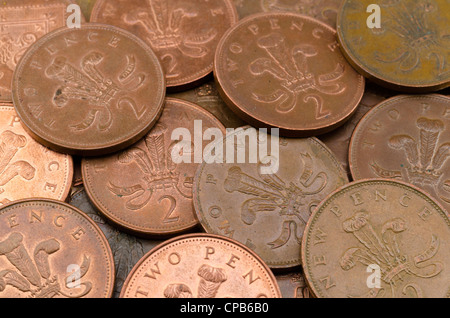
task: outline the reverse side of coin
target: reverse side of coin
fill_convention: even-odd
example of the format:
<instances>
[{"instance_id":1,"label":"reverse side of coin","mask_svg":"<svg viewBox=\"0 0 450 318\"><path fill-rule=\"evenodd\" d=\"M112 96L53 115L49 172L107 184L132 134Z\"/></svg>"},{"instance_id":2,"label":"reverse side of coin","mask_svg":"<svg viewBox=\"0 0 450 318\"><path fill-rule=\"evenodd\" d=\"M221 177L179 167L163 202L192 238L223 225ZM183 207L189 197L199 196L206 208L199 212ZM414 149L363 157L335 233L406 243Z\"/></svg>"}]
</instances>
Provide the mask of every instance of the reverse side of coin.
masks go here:
<instances>
[{"instance_id":1,"label":"reverse side of coin","mask_svg":"<svg viewBox=\"0 0 450 318\"><path fill-rule=\"evenodd\" d=\"M202 159L196 159L194 153L202 150L209 142L202 140L198 143L194 138L201 138L208 128L215 129L222 137L226 130L215 117L200 107L186 101L167 98L165 108L160 120L147 136L136 145L120 153L105 157L86 159L82 162L83 181L88 194L92 201L107 218L125 230L141 236L171 236L195 228L198 224L192 205L192 191L194 175ZM173 154L175 147L187 142L184 136L179 134L184 132L188 134L186 138L192 136L192 143L196 142L197 146L187 143L192 153L186 153L189 158L185 161L176 163ZM190 151L186 147L178 152Z\"/></svg>"},{"instance_id":2,"label":"reverse side of coin","mask_svg":"<svg viewBox=\"0 0 450 318\"><path fill-rule=\"evenodd\" d=\"M73 173L73 161L70 156L54 152L41 145L32 139L24 130L12 104L0 103L0 204L6 204L12 201L33 197L39 197L65 201L69 193L72 181Z\"/></svg>"},{"instance_id":3,"label":"reverse side of coin","mask_svg":"<svg viewBox=\"0 0 450 318\"><path fill-rule=\"evenodd\" d=\"M128 276L121 293L121 298L259 298L280 298L281 294L275 278L270 270L262 260L248 248L230 239L224 237L206 234L192 234L175 238L160 245L145 255Z\"/></svg>"},{"instance_id":4,"label":"reverse side of coin","mask_svg":"<svg viewBox=\"0 0 450 318\"><path fill-rule=\"evenodd\" d=\"M350 148L350 166L354 180L373 178L382 178L405 181L425 190L441 203L450 212L450 163L449 159L450 141L450 98L442 95L416 95L412 96L398 96L381 103L370 111L357 126L353 135Z\"/></svg>"},{"instance_id":5,"label":"reverse side of coin","mask_svg":"<svg viewBox=\"0 0 450 318\"><path fill-rule=\"evenodd\" d=\"M222 39L216 52L214 74L221 96L230 108L240 117L248 123L256 127L279 128L281 136L297 137L314 136L334 130L348 120L355 111L363 95L365 83L364 78L353 70L340 52L335 30L317 20L301 15L286 13L263 13L246 18L230 29Z\"/></svg>"},{"instance_id":6,"label":"reverse side of coin","mask_svg":"<svg viewBox=\"0 0 450 318\"><path fill-rule=\"evenodd\" d=\"M114 298L118 298L122 289L124 283L128 275L132 269L145 254L158 245L163 242L159 241L143 240L119 231L108 223L107 222L102 215L92 204L84 189L82 189L71 196L70 203L71 205L76 207L88 215L100 228L106 237L111 248L115 266L115 275Z\"/></svg>"},{"instance_id":7,"label":"reverse side of coin","mask_svg":"<svg viewBox=\"0 0 450 318\"><path fill-rule=\"evenodd\" d=\"M70 0L9 0L3 1L0 7L0 16L2 17L0 23L0 45L1 49L0 56L0 101L7 102L12 102L11 84L15 68L20 59L24 54L26 50L42 36L58 28L65 26L69 14L66 7L75 2ZM85 17L82 17L83 22Z\"/></svg>"},{"instance_id":8,"label":"reverse side of coin","mask_svg":"<svg viewBox=\"0 0 450 318\"><path fill-rule=\"evenodd\" d=\"M57 151L77 155L101 155L124 149L141 139L153 126L159 117L162 110L165 94L165 81L163 71L156 56L145 43L133 35L116 27L97 24L84 24L81 29L73 29L65 28L54 31L37 41L26 53L17 67L13 83L14 95L14 103L19 116L30 135L41 143Z\"/></svg>"},{"instance_id":9,"label":"reverse side of coin","mask_svg":"<svg viewBox=\"0 0 450 318\"><path fill-rule=\"evenodd\" d=\"M235 141L235 153L245 152L248 156L245 160L221 163L203 163L196 173L194 184L194 205L197 217L206 232L230 237L244 244L256 252L273 269L291 268L300 265L300 244L304 229L312 211L327 195L349 181L340 164L328 148L315 138L303 139L278 139L251 128L248 128L227 136L223 144ZM263 171L267 166L264 160L270 156L277 162L278 170L275 165L268 171ZM267 146L269 153L251 159L252 155ZM228 147L225 152L228 159L230 155ZM279 145L278 154L274 149Z\"/></svg>"},{"instance_id":10,"label":"reverse side of coin","mask_svg":"<svg viewBox=\"0 0 450 318\"><path fill-rule=\"evenodd\" d=\"M379 26L369 27L367 23L370 13L366 13L370 5L374 2L370 0L345 0L338 15L337 29L339 41L343 52L353 66L362 74L381 85L394 89L412 93L435 91L450 86L450 67L448 61L450 53L450 33L447 28L450 23L450 3L446 0L423 0L383 1L379 3L381 22Z\"/></svg>"},{"instance_id":11,"label":"reverse side of coin","mask_svg":"<svg viewBox=\"0 0 450 318\"><path fill-rule=\"evenodd\" d=\"M129 0L125 1L117 0L98 0L91 15L91 21L114 25L130 31L148 43L159 57L163 65L167 81L167 87L178 90L192 87L199 81L212 72L215 49L225 31L237 22L238 17L231 0L217 0L213 1L205 0L190 1L178 0Z\"/></svg>"},{"instance_id":12,"label":"reverse side of coin","mask_svg":"<svg viewBox=\"0 0 450 318\"><path fill-rule=\"evenodd\" d=\"M0 297L14 298L108 298L112 295L114 283L114 265L111 250L106 239L97 225L79 210L67 204L58 201L39 199L29 199L14 202L0 209L0 265L2 269L0 276Z\"/></svg>"},{"instance_id":13,"label":"reverse side of coin","mask_svg":"<svg viewBox=\"0 0 450 318\"><path fill-rule=\"evenodd\" d=\"M416 297L441 298L450 297L450 255L449 251L450 229L450 221L442 207L421 190L408 184L389 180L375 179L356 182L344 187L331 195L316 209L308 223L302 243L302 260L306 278L311 290L317 297L334 298L412 298Z\"/></svg>"},{"instance_id":14,"label":"reverse side of coin","mask_svg":"<svg viewBox=\"0 0 450 318\"><path fill-rule=\"evenodd\" d=\"M337 14L342 0L234 0L236 8L241 19L250 15L265 12L291 12L306 15L319 20L336 29L336 24Z\"/></svg>"}]
</instances>

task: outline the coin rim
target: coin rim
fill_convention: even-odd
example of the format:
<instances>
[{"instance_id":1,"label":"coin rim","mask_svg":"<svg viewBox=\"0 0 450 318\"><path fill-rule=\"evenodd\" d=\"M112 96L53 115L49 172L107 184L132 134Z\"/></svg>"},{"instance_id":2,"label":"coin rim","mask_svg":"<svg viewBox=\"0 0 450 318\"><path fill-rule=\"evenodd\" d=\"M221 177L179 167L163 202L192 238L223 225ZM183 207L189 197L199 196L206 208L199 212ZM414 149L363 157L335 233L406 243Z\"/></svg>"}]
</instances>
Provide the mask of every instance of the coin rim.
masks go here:
<instances>
[{"instance_id":1,"label":"coin rim","mask_svg":"<svg viewBox=\"0 0 450 318\"><path fill-rule=\"evenodd\" d=\"M330 123L315 126L310 128L294 127L280 127L283 125L276 125L269 122L265 119L256 118L256 115L241 107L234 96L239 95L234 92L227 94L225 89L222 85L223 81L223 77L220 64L221 56L225 50L225 43L234 32L239 28L251 21L263 18L279 17L287 17L303 19L314 24L317 24L333 33L336 36L337 31L325 23L311 17L301 14L286 12L264 12L248 16L241 20L227 31L222 38L217 47L214 60L214 66L213 73L218 91L221 97L231 110L239 117L246 122L251 124L256 127L265 128L280 128L280 135L287 137L313 137L333 131L346 123L355 113L364 95L366 82L364 76L358 73L352 68L351 69L360 80L356 88L354 88L355 93L352 98L353 106L349 107L352 103L351 101L344 107L351 108L350 112L339 120L334 120ZM346 62L348 60L343 57Z\"/></svg>"},{"instance_id":2,"label":"coin rim","mask_svg":"<svg viewBox=\"0 0 450 318\"><path fill-rule=\"evenodd\" d=\"M8 209L16 205L20 206L27 207L27 204L31 205L35 205L40 203L50 205L59 205L69 210L73 211L75 215L78 214L81 218L86 220L93 228L97 233L98 237L103 243L105 248L104 251L108 263L109 260L109 268L107 268L109 271L110 276L109 280L106 284L107 289L105 290L103 298L112 298L114 290L115 282L115 263L113 255L109 243L104 234L98 225L85 213L79 209L65 202L60 201L52 199L42 198L36 197L38 198L30 198L14 201L10 203L0 207L0 216L4 214L6 209ZM107 288L109 283L109 289Z\"/></svg>"},{"instance_id":3,"label":"coin rim","mask_svg":"<svg viewBox=\"0 0 450 318\"><path fill-rule=\"evenodd\" d=\"M402 181L378 178L376 179L363 179L348 184L338 189L332 193L320 203L316 209L312 214L305 228L301 246L301 256L303 267L303 271L307 285L315 298L328 298L331 296L324 296L321 289L316 289L314 285L317 285L312 278L310 272L311 271L310 266L307 261L309 253L307 246L307 242L310 238L310 231L316 221L316 218L320 216L321 210L328 206L331 200L337 195L347 191L351 191L352 189L359 188L367 184L371 185L376 184L390 185L402 188L405 188L416 194L431 205L434 206L439 215L444 216L444 221L450 229L450 219L442 205L438 202L427 192L411 184ZM450 289L447 293L447 297L450 297Z\"/></svg>"},{"instance_id":4,"label":"coin rim","mask_svg":"<svg viewBox=\"0 0 450 318\"><path fill-rule=\"evenodd\" d=\"M28 132L31 137L47 147L56 151L72 155L89 156L97 156L110 154L124 149L135 143L146 135L156 123L161 115L163 109L166 92L165 87L165 74L157 57L150 47L143 41L131 33L127 31L114 26L96 23L83 23L80 30L102 30L121 35L134 42L146 52L146 56L153 61L153 65L160 78L155 80L159 90L153 89L160 95L154 104L155 116L144 126L131 135L126 139L119 136L112 142L105 142L101 145L80 145L76 146L66 145L62 141L50 140L54 138L44 131L35 124L35 120L29 119L24 110L26 108L20 100L18 95L19 87L24 86L20 82L21 75L25 69L23 64L29 60L29 55L42 50L43 45L54 38L66 33L77 32L76 30L65 27L59 28L47 34L40 38L31 46L26 51L18 63L12 80L13 102L17 113L23 124L24 129ZM139 124L143 121L140 120L135 122Z\"/></svg>"},{"instance_id":5,"label":"coin rim","mask_svg":"<svg viewBox=\"0 0 450 318\"><path fill-rule=\"evenodd\" d=\"M148 258L161 249L169 245L178 241L182 241L192 239L209 239L216 240L231 244L236 246L242 249L252 257L254 258L255 263L259 263L266 272L273 285L274 293L277 294L278 298L282 298L282 294L275 276L272 271L264 261L254 252L249 248L241 243L230 238L218 235L205 233L194 233L192 234L187 234L175 237L159 244L144 255L139 261L133 268L128 275L123 285L119 298L125 298L125 294L130 282L133 278L133 276L139 268Z\"/></svg>"}]
</instances>

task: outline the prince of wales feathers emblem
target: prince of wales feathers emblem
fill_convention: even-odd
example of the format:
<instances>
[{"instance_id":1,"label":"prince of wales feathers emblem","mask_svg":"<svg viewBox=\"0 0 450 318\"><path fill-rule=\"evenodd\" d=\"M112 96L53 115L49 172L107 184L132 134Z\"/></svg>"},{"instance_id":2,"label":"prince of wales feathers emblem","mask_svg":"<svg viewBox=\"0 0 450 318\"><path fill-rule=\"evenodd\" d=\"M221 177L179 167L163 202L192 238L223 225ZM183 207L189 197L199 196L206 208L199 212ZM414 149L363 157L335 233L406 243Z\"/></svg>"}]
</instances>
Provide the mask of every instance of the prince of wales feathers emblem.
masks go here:
<instances>
[{"instance_id":1,"label":"prince of wales feathers emblem","mask_svg":"<svg viewBox=\"0 0 450 318\"><path fill-rule=\"evenodd\" d=\"M381 272L381 281L384 285L379 289L374 288L366 295L360 297L374 297L386 295L389 291L392 297L399 297L399 288L405 296L408 291L413 291L416 297L423 297L422 291L419 285L407 279L408 277L415 276L419 278L431 278L440 274L443 269L443 265L438 262L432 262L431 259L437 254L440 244L439 238L433 234L431 238L431 243L428 249L422 253L413 257L400 250L398 235L408 229L405 221L400 218L390 220L384 224L381 229L381 234L380 236L370 222L368 214L364 211L360 211L343 223L343 228L346 233L350 233L360 242L361 246L348 249L340 259L340 266L344 271L348 271L352 269L359 263L367 267L373 264L379 265Z\"/></svg>"},{"instance_id":2,"label":"prince of wales feathers emblem","mask_svg":"<svg viewBox=\"0 0 450 318\"><path fill-rule=\"evenodd\" d=\"M374 173L378 176L385 178L400 179L404 179L418 186L429 186L433 188L435 192L439 194L440 198L447 202L450 202L450 197L443 195L440 189L441 180L444 173L444 164L450 157L450 142L438 145L439 138L445 129L444 123L440 120L433 120L425 118L419 118L416 124L420 132L420 139L418 143L412 136L406 135L397 135L392 137L389 141L389 146L396 150L403 150L409 165L407 168L407 175L403 175L402 171L392 171L384 169L375 162L371 164ZM450 183L448 180L445 184ZM447 189L444 185L443 189Z\"/></svg>"},{"instance_id":3,"label":"prince of wales feathers emblem","mask_svg":"<svg viewBox=\"0 0 450 318\"><path fill-rule=\"evenodd\" d=\"M111 126L113 122L113 117L111 109L113 100L119 93L123 93L115 105L119 108L126 106L130 106L134 111L135 116L140 119L145 111L145 107L138 107L133 99L127 96L126 93L135 91L142 86L147 77L142 73L135 76L131 76L136 72L136 61L133 55L126 56L127 64L123 72L118 75L118 84L103 75L97 68L102 62L104 58L103 54L95 51L89 53L82 58L80 71L69 63L66 58L61 56L54 59L52 63L46 70L46 75L51 79L59 81L63 86L57 89L52 102L59 108L65 107L71 99L76 100L87 101L90 107L88 114L84 120L80 123L70 126L73 131L83 131L92 127L97 117L99 117L99 123L96 127L101 131L107 131Z\"/></svg>"},{"instance_id":4,"label":"prince of wales feathers emblem","mask_svg":"<svg viewBox=\"0 0 450 318\"><path fill-rule=\"evenodd\" d=\"M0 293L6 289L7 285L11 286L22 292L27 293L30 298L52 298L56 296L61 296L71 298L76 298L85 296L92 290L92 283L84 281L79 286L83 288L79 294L74 295L63 290L56 275L52 275L49 263L49 256L60 250L60 243L55 239L51 239L41 242L34 248L33 261L23 243L23 235L19 233L11 233L8 238L0 243L0 256L5 256L7 259L17 270L3 269L0 273ZM84 277L90 268L90 259L85 255L80 267L79 278ZM70 290L70 275L64 279L65 284L64 287Z\"/></svg>"},{"instance_id":5,"label":"prince of wales feathers emblem","mask_svg":"<svg viewBox=\"0 0 450 318\"><path fill-rule=\"evenodd\" d=\"M258 213L268 212L277 213L284 219L280 236L274 241L267 244L273 249L280 248L288 242L293 235L300 245L304 227L308 220L313 207L318 203L308 197L318 194L324 190L327 184L328 179L325 172L320 172L313 178L313 162L310 154L301 154L301 159L303 162L303 172L299 181L299 186L291 181L289 185L276 175L260 174L260 167L257 168L259 176L262 181L258 180L247 174L243 173L239 167L231 167L228 172L228 177L225 182L225 190L230 193L237 192L255 197L245 201L242 205L241 210L241 220L248 225L252 225L255 221Z\"/></svg>"},{"instance_id":6,"label":"prince of wales feathers emblem","mask_svg":"<svg viewBox=\"0 0 450 318\"><path fill-rule=\"evenodd\" d=\"M145 148L134 147L125 151L117 156L120 164L137 164L143 175L143 183L128 187L123 187L117 186L110 182L107 186L111 192L119 197L130 197L125 206L129 209L134 210L139 210L146 206L155 192L173 189L182 196L188 199L192 199L192 195L193 177L186 177L182 185L188 190L184 192L179 184L181 178L180 173L176 171L177 166L172 160L171 154L177 142L172 143L166 151L165 135L167 128L163 123L158 123L144 139Z\"/></svg>"},{"instance_id":7,"label":"prince of wales feathers emblem","mask_svg":"<svg viewBox=\"0 0 450 318\"><path fill-rule=\"evenodd\" d=\"M272 33L268 35L260 38L256 44L267 53L270 58L265 57L257 59L250 64L250 73L256 76L261 76L266 73L277 79L281 87L269 95L260 95L253 92L253 98L258 101L264 103L276 103L276 111L283 113L290 113L296 107L298 98L301 94L305 94L303 98L304 103L311 101L315 102L316 112L316 118L320 119L330 115L329 111L323 109L323 100L320 94L331 95L338 95L344 92L346 86L340 80L345 72L345 66L339 62L333 72L317 76L309 71L308 63L308 59L318 55L318 51L313 45L305 44L300 44L289 50L287 46L285 37L278 33Z\"/></svg>"}]
</instances>

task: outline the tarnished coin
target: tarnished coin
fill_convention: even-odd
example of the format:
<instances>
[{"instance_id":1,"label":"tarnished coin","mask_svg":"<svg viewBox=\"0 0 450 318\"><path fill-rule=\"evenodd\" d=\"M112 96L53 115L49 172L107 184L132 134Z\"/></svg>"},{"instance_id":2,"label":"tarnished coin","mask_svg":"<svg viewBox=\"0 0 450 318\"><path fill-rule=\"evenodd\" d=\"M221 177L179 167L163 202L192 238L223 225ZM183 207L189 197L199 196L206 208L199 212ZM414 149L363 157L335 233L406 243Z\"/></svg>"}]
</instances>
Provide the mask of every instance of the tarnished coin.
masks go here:
<instances>
[{"instance_id":1,"label":"tarnished coin","mask_svg":"<svg viewBox=\"0 0 450 318\"><path fill-rule=\"evenodd\" d=\"M403 182L379 179L356 182L342 188L331 195L316 209L308 223L302 243L302 262L306 278L311 290L317 297L336 298L412 298L416 297L439 298L450 297L450 247L450 221L443 208L421 190Z\"/></svg>"},{"instance_id":2,"label":"tarnished coin","mask_svg":"<svg viewBox=\"0 0 450 318\"><path fill-rule=\"evenodd\" d=\"M85 17L88 21L90 20L90 16L93 8L96 2L96 0L76 0L76 1L79 5Z\"/></svg>"},{"instance_id":3,"label":"tarnished coin","mask_svg":"<svg viewBox=\"0 0 450 318\"><path fill-rule=\"evenodd\" d=\"M145 138L132 147L120 153L105 157L85 159L82 163L83 180L88 194L94 204L106 217L124 230L142 236L170 236L193 229L198 225L192 205L192 189L195 172L202 160L202 150L209 142L202 139L207 130L215 129L222 137L225 132L223 125L212 115L200 107L186 101L167 98L165 108L160 120ZM175 152L187 157L180 161L173 156ZM187 146L182 149L176 150L183 142ZM196 158L199 151L201 158ZM192 144L185 138L190 138Z\"/></svg>"},{"instance_id":4,"label":"tarnished coin","mask_svg":"<svg viewBox=\"0 0 450 318\"><path fill-rule=\"evenodd\" d=\"M364 115L375 106L389 97L392 97L395 93L381 87L369 84L366 87L363 98L359 105L355 114L342 126L332 132L319 136L319 138L336 156L341 163L348 175L351 176L349 164L349 147L352 135L357 125Z\"/></svg>"},{"instance_id":5,"label":"tarnished coin","mask_svg":"<svg viewBox=\"0 0 450 318\"><path fill-rule=\"evenodd\" d=\"M228 31L221 41L216 52L214 74L221 95L229 107L245 121L256 127L271 127L280 128L280 135L292 137L314 136L328 132L342 125L355 111L363 95L365 83L364 78L353 70L342 55L333 29L317 20L301 15L286 13L263 13L246 18Z\"/></svg>"},{"instance_id":6,"label":"tarnished coin","mask_svg":"<svg viewBox=\"0 0 450 318\"><path fill-rule=\"evenodd\" d=\"M337 14L342 0L234 0L240 19L250 15L263 12L288 12L297 13L309 16L319 20L336 29L336 24Z\"/></svg>"},{"instance_id":7,"label":"tarnished coin","mask_svg":"<svg viewBox=\"0 0 450 318\"><path fill-rule=\"evenodd\" d=\"M281 294L275 278L270 270L264 262L248 248L233 240L224 237L206 234L191 234L172 239L160 245L145 255L133 269L126 281L121 293L121 298L259 298L280 298Z\"/></svg>"},{"instance_id":8,"label":"tarnished coin","mask_svg":"<svg viewBox=\"0 0 450 318\"><path fill-rule=\"evenodd\" d=\"M0 266L2 270L0 274L0 297L7 298L110 298L113 292L114 278L114 265L111 250L106 239L96 224L83 213L77 209L67 204L53 200L37 199L28 199L14 202L0 209Z\"/></svg>"},{"instance_id":9,"label":"tarnished coin","mask_svg":"<svg viewBox=\"0 0 450 318\"><path fill-rule=\"evenodd\" d=\"M246 124L237 116L236 116L224 102L220 96L214 81L211 81L194 89L188 90L187 91L169 94L168 97L181 99L189 101L203 107L205 109L210 112L221 121L224 126L228 128L236 128L244 126Z\"/></svg>"},{"instance_id":10,"label":"tarnished coin","mask_svg":"<svg viewBox=\"0 0 450 318\"><path fill-rule=\"evenodd\" d=\"M254 251L272 268L277 269L300 266L300 244L304 229L312 211L327 195L349 181L340 164L328 148L315 138L303 139L288 139L269 136L250 127L228 135L223 143L227 148L225 152L227 160L223 163L203 163L197 172L194 182L194 204L198 219L206 232L230 237L246 245ZM239 160L230 161L230 148L235 150ZM245 160L239 159L239 155L243 151L249 156ZM270 168L266 158L273 158ZM271 149L269 153L262 155L264 149ZM258 157L251 158L255 153L259 153ZM227 145L234 142L234 148Z\"/></svg>"},{"instance_id":11,"label":"tarnished coin","mask_svg":"<svg viewBox=\"0 0 450 318\"><path fill-rule=\"evenodd\" d=\"M37 143L24 130L12 104L0 103L0 205L8 203L12 201L33 197L39 197L65 201L69 193L72 181L73 173L73 162L70 156L54 152Z\"/></svg>"},{"instance_id":12,"label":"tarnished coin","mask_svg":"<svg viewBox=\"0 0 450 318\"><path fill-rule=\"evenodd\" d=\"M362 74L379 84L394 89L414 93L435 91L450 86L450 67L448 61L450 54L450 2L446 0L386 0L378 2L381 22L379 26L369 26L368 21L373 22L369 15L377 13L367 13L370 5L375 3L371 0L346 0L341 7L338 17L337 28L339 41L343 52L353 66Z\"/></svg>"},{"instance_id":13,"label":"tarnished coin","mask_svg":"<svg viewBox=\"0 0 450 318\"><path fill-rule=\"evenodd\" d=\"M91 21L114 25L130 31L148 43L159 57L164 67L168 88L180 90L192 87L212 72L215 49L225 31L238 21L238 17L232 0L200 0L194 1L172 0L98 0L91 14Z\"/></svg>"},{"instance_id":14,"label":"tarnished coin","mask_svg":"<svg viewBox=\"0 0 450 318\"><path fill-rule=\"evenodd\" d=\"M100 228L106 237L111 248L115 266L115 275L114 298L118 298L124 283L128 275L132 269L145 254L158 245L163 242L160 241L143 240L119 231L108 223L91 203L84 189L82 189L72 195L69 203L87 214Z\"/></svg>"},{"instance_id":15,"label":"tarnished coin","mask_svg":"<svg viewBox=\"0 0 450 318\"><path fill-rule=\"evenodd\" d=\"M450 159L450 130L450 98L440 95L416 95L412 96L398 96L381 103L370 111L358 125L353 135L350 147L350 169L355 180L373 178L381 178L399 180L403 180L425 190L441 203L450 212Z\"/></svg>"},{"instance_id":16,"label":"tarnished coin","mask_svg":"<svg viewBox=\"0 0 450 318\"><path fill-rule=\"evenodd\" d=\"M310 292L305 280L301 272L294 272L292 273L276 275L276 279L282 294L283 298L311 298Z\"/></svg>"},{"instance_id":17,"label":"tarnished coin","mask_svg":"<svg viewBox=\"0 0 450 318\"><path fill-rule=\"evenodd\" d=\"M11 84L14 70L20 59L24 54L28 47L34 43L41 37L49 32L66 25L66 21L70 13L67 13L67 7L71 4L76 2L69 0L9 0L0 2L0 97L0 101L12 102ZM85 17L82 17L83 22Z\"/></svg>"},{"instance_id":18,"label":"tarnished coin","mask_svg":"<svg viewBox=\"0 0 450 318\"><path fill-rule=\"evenodd\" d=\"M96 24L84 24L81 29L64 28L56 30L37 41L24 55L17 67L13 80L14 103L19 116L28 132L41 143L57 151L77 155L101 155L121 150L140 140L154 125L161 113L165 95L165 81L163 71L155 54L144 42L128 32L112 26Z\"/></svg>"}]
</instances>

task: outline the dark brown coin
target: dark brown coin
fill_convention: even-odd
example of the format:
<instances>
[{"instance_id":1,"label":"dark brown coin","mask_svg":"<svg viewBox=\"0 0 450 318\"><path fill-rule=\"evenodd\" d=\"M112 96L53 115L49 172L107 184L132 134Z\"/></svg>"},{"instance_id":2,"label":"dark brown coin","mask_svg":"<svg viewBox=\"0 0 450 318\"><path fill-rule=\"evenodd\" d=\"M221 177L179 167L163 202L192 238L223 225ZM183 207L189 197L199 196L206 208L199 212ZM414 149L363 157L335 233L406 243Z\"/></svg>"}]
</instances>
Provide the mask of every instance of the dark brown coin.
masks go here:
<instances>
[{"instance_id":1,"label":"dark brown coin","mask_svg":"<svg viewBox=\"0 0 450 318\"><path fill-rule=\"evenodd\" d=\"M0 102L0 205L6 204L12 201L33 197L46 198L65 201L69 193L71 185L73 173L73 161L71 156L54 152L34 141L25 131L12 105Z\"/></svg>"},{"instance_id":2,"label":"dark brown coin","mask_svg":"<svg viewBox=\"0 0 450 318\"><path fill-rule=\"evenodd\" d=\"M133 269L125 283L121 294L121 298L259 298L280 298L281 294L275 278L265 263L255 254L251 250L235 241L224 237L206 234L192 234L175 238L160 245L145 255Z\"/></svg>"},{"instance_id":3,"label":"dark brown coin","mask_svg":"<svg viewBox=\"0 0 450 318\"><path fill-rule=\"evenodd\" d=\"M341 163L347 173L351 178L348 155L351 138L355 128L364 115L375 106L387 98L395 95L395 92L383 88L369 83L366 88L363 98L359 105L355 114L342 126L332 132L319 136L319 138L336 156Z\"/></svg>"},{"instance_id":4,"label":"dark brown coin","mask_svg":"<svg viewBox=\"0 0 450 318\"><path fill-rule=\"evenodd\" d=\"M302 260L305 276L312 292L318 297L353 298L411 298L415 297L438 298L450 298L450 247L450 221L443 208L424 192L408 184L389 180L375 179L356 182L346 186L331 195L316 209L308 223L302 243Z\"/></svg>"},{"instance_id":5,"label":"dark brown coin","mask_svg":"<svg viewBox=\"0 0 450 318\"><path fill-rule=\"evenodd\" d=\"M358 125L352 138L350 149L350 167L355 180L371 178L388 178L396 180L403 180L425 190L441 203L450 212L450 159L450 107L450 98L442 95L420 95L418 96L398 96L381 103L370 111Z\"/></svg>"},{"instance_id":6,"label":"dark brown coin","mask_svg":"<svg viewBox=\"0 0 450 318\"><path fill-rule=\"evenodd\" d=\"M0 97L0 101L12 102L11 84L14 71L18 62L30 45L34 43L41 37L49 32L66 25L66 21L69 15L66 11L67 6L75 2L70 0L9 0L0 2ZM83 22L85 17L82 17Z\"/></svg>"},{"instance_id":7,"label":"dark brown coin","mask_svg":"<svg viewBox=\"0 0 450 318\"><path fill-rule=\"evenodd\" d=\"M165 95L165 81L163 72L156 56L145 43L133 35L116 27L96 24L84 24L81 29L71 29L65 28L54 31L37 41L22 58L16 70L13 83L14 95L14 103L19 116L30 135L43 144L57 151L78 155L99 155L121 150L140 140L154 125L161 113Z\"/></svg>"},{"instance_id":8,"label":"dark brown coin","mask_svg":"<svg viewBox=\"0 0 450 318\"><path fill-rule=\"evenodd\" d=\"M236 116L224 102L220 96L214 81L209 82L198 87L187 91L177 93L169 94L168 97L172 97L189 101L203 107L205 109L210 112L221 121L224 126L228 128L236 128L244 126L246 124L237 116Z\"/></svg>"},{"instance_id":9,"label":"dark brown coin","mask_svg":"<svg viewBox=\"0 0 450 318\"><path fill-rule=\"evenodd\" d=\"M214 74L222 97L238 116L255 127L271 127L280 128L280 135L297 137L312 136L328 132L342 125L355 111L363 95L365 83L364 78L355 72L342 55L336 37L336 31L317 20L301 15L286 13L263 13L246 18L228 31L221 41L216 52Z\"/></svg>"},{"instance_id":10,"label":"dark brown coin","mask_svg":"<svg viewBox=\"0 0 450 318\"><path fill-rule=\"evenodd\" d=\"M411 93L422 93L436 91L450 86L450 68L449 64L450 48L450 2L446 0L391 0L379 1L379 16L381 20L380 27L369 27L374 11L367 13L369 6L375 3L371 0L344 0L338 15L337 29L338 37L343 53L356 70L373 81L386 87Z\"/></svg>"},{"instance_id":11,"label":"dark brown coin","mask_svg":"<svg viewBox=\"0 0 450 318\"><path fill-rule=\"evenodd\" d=\"M88 194L95 206L110 220L125 230L141 236L170 236L193 229L198 225L192 205L192 193L193 181L196 170L202 160L202 149L211 142L199 140L208 129L215 129L222 137L225 132L223 125L212 115L200 107L186 101L167 98L165 108L160 120L147 136L136 145L120 153L105 157L85 159L82 164L83 180ZM188 158L182 162L174 159L174 149L188 140L183 138L191 138L192 144L188 142L191 153L184 153ZM180 131L189 135L180 138ZM195 157L200 151L200 158Z\"/></svg>"},{"instance_id":12,"label":"dark brown coin","mask_svg":"<svg viewBox=\"0 0 450 318\"><path fill-rule=\"evenodd\" d=\"M234 0L240 18L243 18L253 14L264 12L289 12L303 14L319 20L336 29L336 24L337 14L342 0Z\"/></svg>"},{"instance_id":13,"label":"dark brown coin","mask_svg":"<svg viewBox=\"0 0 450 318\"><path fill-rule=\"evenodd\" d=\"M294 272L292 273L276 275L276 279L282 294L283 298L311 298L310 292L302 273L300 272Z\"/></svg>"},{"instance_id":14,"label":"dark brown coin","mask_svg":"<svg viewBox=\"0 0 450 318\"><path fill-rule=\"evenodd\" d=\"M89 22L91 14L91 13L94 6L96 2L96 0L77 0L75 1L79 4L82 11L84 15Z\"/></svg>"},{"instance_id":15,"label":"dark brown coin","mask_svg":"<svg viewBox=\"0 0 450 318\"><path fill-rule=\"evenodd\" d=\"M312 211L327 195L349 181L340 164L328 148L315 138L295 139L276 138L250 128L228 135L224 142L227 161L223 163L203 163L198 170L194 182L194 206L199 220L206 232L230 237L246 245L254 251L273 269L293 268L300 265L300 244L304 229ZM234 149L238 159L232 162L228 159L230 155L229 148ZM239 155L242 150L247 154L246 160L239 159ZM253 153L259 153L258 158L250 159ZM264 147L271 150L262 156ZM271 165L265 160L272 157ZM229 142L234 143L234 148L228 146ZM216 148L216 153L221 151ZM279 151L275 150L278 145Z\"/></svg>"},{"instance_id":16,"label":"dark brown coin","mask_svg":"<svg viewBox=\"0 0 450 318\"><path fill-rule=\"evenodd\" d=\"M2 270L0 274L0 296L11 298L101 298L112 297L114 283L114 265L111 250L106 239L96 224L83 213L70 205L57 201L41 199L29 199L14 202L0 209L0 266Z\"/></svg>"},{"instance_id":17,"label":"dark brown coin","mask_svg":"<svg viewBox=\"0 0 450 318\"><path fill-rule=\"evenodd\" d=\"M167 87L178 90L191 87L212 72L215 49L225 31L237 22L238 17L231 0L217 0L213 1L205 0L190 1L180 0L129 0L125 1L117 0L97 0L91 16L91 21L114 25L130 31L141 38L149 44L161 60L166 74Z\"/></svg>"},{"instance_id":18,"label":"dark brown coin","mask_svg":"<svg viewBox=\"0 0 450 318\"><path fill-rule=\"evenodd\" d=\"M87 214L100 228L106 237L111 248L115 266L115 275L114 298L118 298L122 289L124 283L128 275L132 269L145 254L158 245L163 242L159 241L143 240L119 231L108 223L91 203L84 189L82 189L72 195L69 203Z\"/></svg>"}]
</instances>

